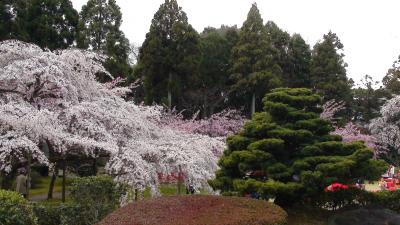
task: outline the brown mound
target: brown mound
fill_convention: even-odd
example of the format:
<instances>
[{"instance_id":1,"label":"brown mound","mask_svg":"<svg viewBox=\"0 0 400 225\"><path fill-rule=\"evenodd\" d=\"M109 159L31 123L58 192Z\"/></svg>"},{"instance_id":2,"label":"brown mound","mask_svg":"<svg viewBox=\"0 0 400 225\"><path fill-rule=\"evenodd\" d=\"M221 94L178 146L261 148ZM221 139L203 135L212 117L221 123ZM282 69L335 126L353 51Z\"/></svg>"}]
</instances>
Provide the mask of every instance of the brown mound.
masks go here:
<instances>
[{"instance_id":1,"label":"brown mound","mask_svg":"<svg viewBox=\"0 0 400 225\"><path fill-rule=\"evenodd\" d=\"M285 211L279 207L271 203L265 201L246 198L231 197L209 196L194 195L192 196L166 197L146 200L130 204L117 210L108 216L97 225L278 225L285 224L287 215Z\"/></svg>"}]
</instances>

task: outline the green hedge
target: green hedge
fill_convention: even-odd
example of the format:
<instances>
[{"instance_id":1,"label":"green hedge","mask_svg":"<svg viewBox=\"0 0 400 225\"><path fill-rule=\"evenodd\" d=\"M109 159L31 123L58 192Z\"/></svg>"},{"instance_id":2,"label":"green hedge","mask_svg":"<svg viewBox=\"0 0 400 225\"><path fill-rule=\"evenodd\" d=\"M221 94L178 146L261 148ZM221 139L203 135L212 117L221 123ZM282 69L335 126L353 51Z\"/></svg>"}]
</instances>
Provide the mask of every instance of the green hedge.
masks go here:
<instances>
[{"instance_id":1,"label":"green hedge","mask_svg":"<svg viewBox=\"0 0 400 225\"><path fill-rule=\"evenodd\" d=\"M388 191L370 192L354 188L347 189L334 192L328 192L314 198L310 198L310 203L318 207L333 210L347 208L369 207L378 208L384 208L392 210L400 213L400 190L394 191Z\"/></svg>"},{"instance_id":2,"label":"green hedge","mask_svg":"<svg viewBox=\"0 0 400 225\"><path fill-rule=\"evenodd\" d=\"M47 203L45 202L33 204L34 211L37 217L38 217L39 225L91 225L95 224L111 212L118 208L120 196L126 191L126 187L117 183L109 176L95 176L91 177L77 178L72 181L70 188L72 201L67 203Z\"/></svg>"},{"instance_id":3,"label":"green hedge","mask_svg":"<svg viewBox=\"0 0 400 225\"><path fill-rule=\"evenodd\" d=\"M33 209L35 214L38 219L38 224L41 225L87 225L92 223L87 223L87 220L85 218L85 211L78 205L73 203L59 204L37 203L33 203Z\"/></svg>"},{"instance_id":4,"label":"green hedge","mask_svg":"<svg viewBox=\"0 0 400 225\"><path fill-rule=\"evenodd\" d=\"M37 219L34 215L32 208L24 198L19 194L15 192L0 190L0 225L37 225Z\"/></svg>"}]
</instances>

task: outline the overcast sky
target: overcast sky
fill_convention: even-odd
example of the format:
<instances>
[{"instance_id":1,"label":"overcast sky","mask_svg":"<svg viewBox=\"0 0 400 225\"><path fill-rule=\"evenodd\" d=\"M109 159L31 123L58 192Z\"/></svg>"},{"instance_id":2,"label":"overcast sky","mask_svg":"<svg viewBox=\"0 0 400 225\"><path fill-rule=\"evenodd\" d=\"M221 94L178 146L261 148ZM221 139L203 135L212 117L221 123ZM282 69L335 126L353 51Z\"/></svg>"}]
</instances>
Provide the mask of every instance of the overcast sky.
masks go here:
<instances>
[{"instance_id":1,"label":"overcast sky","mask_svg":"<svg viewBox=\"0 0 400 225\"><path fill-rule=\"evenodd\" d=\"M400 0L394 0L284 0L259 0L257 3L264 21L272 20L282 29L290 33L300 33L307 42L312 46L321 39L324 34L331 30L337 34L344 45L345 60L348 64L347 72L348 76L354 79L356 83L366 74L372 75L375 80L380 81L400 54L400 31L399 27L400 17ZM254 0L178 0L178 3L188 15L189 21L199 33L207 26L219 27L221 24L232 25L236 24L241 27ZM116 0L123 13L123 20L122 29L131 42L141 45L149 28L154 14L165 0ZM79 11L87 0L72 0L74 7Z\"/></svg>"}]
</instances>

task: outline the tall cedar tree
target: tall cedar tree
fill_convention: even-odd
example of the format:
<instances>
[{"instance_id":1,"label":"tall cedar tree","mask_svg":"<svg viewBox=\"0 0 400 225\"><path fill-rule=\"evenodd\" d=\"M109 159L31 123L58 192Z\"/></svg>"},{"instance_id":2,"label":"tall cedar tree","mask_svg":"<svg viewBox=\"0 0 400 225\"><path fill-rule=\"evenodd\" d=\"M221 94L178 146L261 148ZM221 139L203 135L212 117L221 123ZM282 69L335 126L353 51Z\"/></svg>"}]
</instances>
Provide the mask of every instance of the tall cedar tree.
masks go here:
<instances>
[{"instance_id":1,"label":"tall cedar tree","mask_svg":"<svg viewBox=\"0 0 400 225\"><path fill-rule=\"evenodd\" d=\"M371 180L377 179L385 171L387 166L385 162L378 160L373 160L373 151L369 149L361 142L343 143L340 136L333 136L328 133L333 130L330 122L324 120L319 117L321 110L318 106L321 102L319 96L315 94L309 89L297 89L282 88L274 90L263 99L264 105L264 112L254 114L252 120L246 123L243 129L239 134L229 137L227 141L228 146L219 162L220 169L216 174L216 179L209 182L212 186L226 194L232 194L236 193L243 195L250 193L258 193L265 198L276 197L275 202L281 205L285 205L303 200L316 198L323 192L325 187L335 182L352 183L355 178L363 178Z\"/></svg>"},{"instance_id":2,"label":"tall cedar tree","mask_svg":"<svg viewBox=\"0 0 400 225\"><path fill-rule=\"evenodd\" d=\"M29 41L29 36L27 30L27 0L2 0L0 3L0 41L11 39L16 39L24 41Z\"/></svg>"},{"instance_id":3,"label":"tall cedar tree","mask_svg":"<svg viewBox=\"0 0 400 225\"><path fill-rule=\"evenodd\" d=\"M311 51L310 47L299 34L294 34L290 37L287 55L287 59L288 63L284 69L285 79L286 86L296 88L305 87L310 88L311 86L310 70L311 62Z\"/></svg>"},{"instance_id":4,"label":"tall cedar tree","mask_svg":"<svg viewBox=\"0 0 400 225\"><path fill-rule=\"evenodd\" d=\"M269 90L279 85L280 81L279 77L282 71L279 65L274 62L274 51L272 47L271 42L256 4L253 4L248 14L247 19L244 23L241 29L239 40L233 50L232 60L233 66L232 64L233 79L234 83L233 87L236 91L234 97L239 100L240 98L251 99L250 108L251 115L256 111L256 101L261 103L261 97ZM246 104L248 100L242 103Z\"/></svg>"},{"instance_id":5,"label":"tall cedar tree","mask_svg":"<svg viewBox=\"0 0 400 225\"><path fill-rule=\"evenodd\" d=\"M199 77L195 93L194 94L200 97L199 102L202 111L203 117L209 117L216 111L223 110L224 104L223 104L229 93L229 70L231 66L230 62L232 49L239 37L239 31L236 26L232 27L222 26L218 29L214 28L206 28L200 36L200 45L201 57L199 69Z\"/></svg>"},{"instance_id":6,"label":"tall cedar tree","mask_svg":"<svg viewBox=\"0 0 400 225\"><path fill-rule=\"evenodd\" d=\"M383 79L382 82L387 90L392 94L397 95L399 95L400 93L400 56L399 56L397 61L394 62L392 68L389 69L386 75Z\"/></svg>"},{"instance_id":7,"label":"tall cedar tree","mask_svg":"<svg viewBox=\"0 0 400 225\"><path fill-rule=\"evenodd\" d=\"M337 101L343 101L349 104L352 98L351 93L351 81L347 78L345 67L348 65L343 61L344 54L340 52L343 50L343 45L335 33L330 32L323 36L323 40L315 45L312 53L311 68L311 76L313 88L323 97L324 102L334 99Z\"/></svg>"},{"instance_id":8,"label":"tall cedar tree","mask_svg":"<svg viewBox=\"0 0 400 225\"><path fill-rule=\"evenodd\" d=\"M185 97L184 93L189 90L197 75L200 58L199 45L199 35L189 23L186 13L178 5L176 0L166 0L155 14L149 31L140 51L138 66L138 73L144 78L145 92L145 101L147 104L158 103L162 103L166 104L170 107L175 106L178 108L187 108L186 105L191 103Z\"/></svg>"},{"instance_id":9,"label":"tall cedar tree","mask_svg":"<svg viewBox=\"0 0 400 225\"><path fill-rule=\"evenodd\" d=\"M28 17L28 30L30 37L30 42L34 43L43 48L48 48L52 50L59 49L64 49L70 47L76 39L77 26L79 18L78 13L73 7L71 1L67 0L29 0Z\"/></svg>"},{"instance_id":10,"label":"tall cedar tree","mask_svg":"<svg viewBox=\"0 0 400 225\"><path fill-rule=\"evenodd\" d=\"M80 21L78 27L79 33L77 39L77 43L79 48L89 49L97 51L103 51L109 58L105 63L105 67L113 76L122 77L126 77L132 73L132 69L128 63L129 54L130 48L129 41L120 29L122 21L122 14L118 5L117 5L115 0L89 0L86 5L83 6L80 15ZM105 79L103 76L99 79Z\"/></svg>"}]
</instances>

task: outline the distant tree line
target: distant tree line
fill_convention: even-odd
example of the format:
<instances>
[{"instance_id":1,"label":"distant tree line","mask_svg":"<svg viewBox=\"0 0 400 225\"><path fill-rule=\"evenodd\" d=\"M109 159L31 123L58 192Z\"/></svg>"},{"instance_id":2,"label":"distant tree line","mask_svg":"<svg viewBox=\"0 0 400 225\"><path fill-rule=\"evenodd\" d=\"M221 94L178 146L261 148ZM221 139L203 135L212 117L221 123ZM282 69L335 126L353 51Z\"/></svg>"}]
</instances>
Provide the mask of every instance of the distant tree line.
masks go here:
<instances>
[{"instance_id":1,"label":"distant tree line","mask_svg":"<svg viewBox=\"0 0 400 225\"><path fill-rule=\"evenodd\" d=\"M378 115L383 102L394 94L400 94L399 62L395 62L383 80L383 86L377 88L377 83L368 75L361 81L361 85L355 86L353 80L347 77L343 46L338 36L332 32L327 33L311 48L299 33L289 34L272 21L264 22L254 2L242 27L223 25L219 28L207 27L200 34L191 26L185 13L175 0L166 0L155 14L144 42L140 48L131 45L120 28L122 21L122 13L115 0L88 0L79 13L74 9L70 0L2 0L0 4L0 40L16 39L37 44L41 47L53 50L74 47L91 50L101 51L109 57L104 65L113 76L127 78L127 84L141 79L143 85L136 89L131 96L135 101L147 104L159 104L185 111L184 115L191 116L200 110L200 117L209 117L213 114L227 108L236 108L249 115L262 110L262 98L271 90L278 87L310 88L322 96L324 102L334 99L339 102L345 102L347 110L339 115L343 121L355 120L365 123ZM107 76L99 74L97 78L101 81L107 81Z\"/></svg>"}]
</instances>

